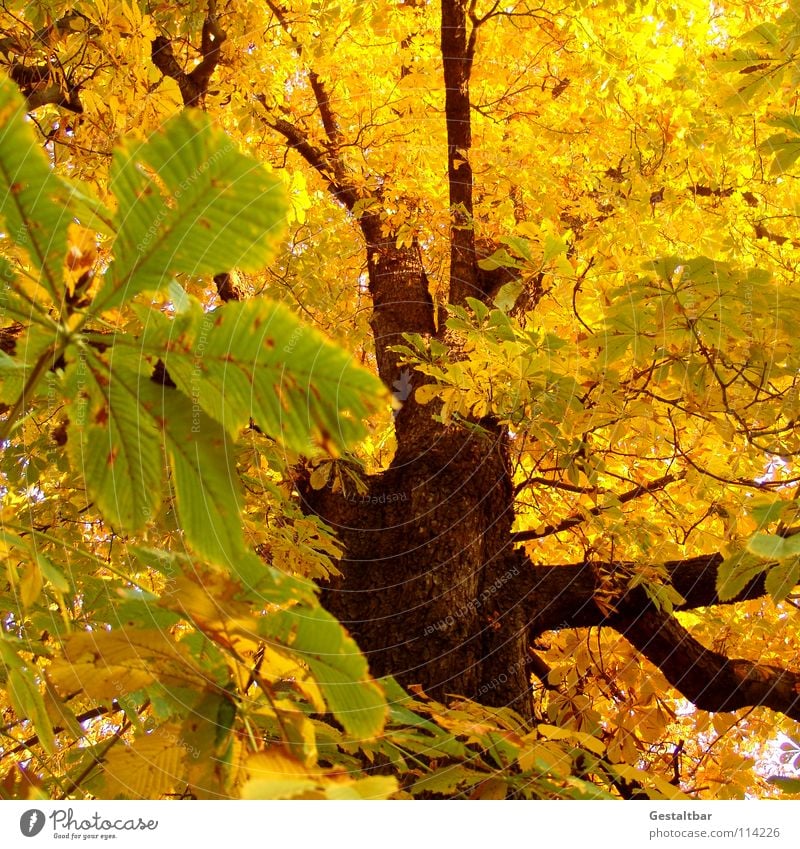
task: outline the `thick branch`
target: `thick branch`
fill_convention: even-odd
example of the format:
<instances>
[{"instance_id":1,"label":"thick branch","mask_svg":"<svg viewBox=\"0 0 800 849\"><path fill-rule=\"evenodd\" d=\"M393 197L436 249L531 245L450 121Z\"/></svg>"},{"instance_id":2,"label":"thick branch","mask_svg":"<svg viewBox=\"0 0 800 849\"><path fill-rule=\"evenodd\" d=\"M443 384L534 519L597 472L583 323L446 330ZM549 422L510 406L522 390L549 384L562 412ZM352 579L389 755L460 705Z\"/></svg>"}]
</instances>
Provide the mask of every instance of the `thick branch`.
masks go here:
<instances>
[{"instance_id":1,"label":"thick branch","mask_svg":"<svg viewBox=\"0 0 800 849\"><path fill-rule=\"evenodd\" d=\"M151 43L151 58L155 66L165 75L175 80L178 84L184 106L189 107L200 107L207 92L210 80L219 62L221 54L221 47L227 36L217 22L213 0L208 4L208 12L203 24L201 42L201 61L191 72L186 73L176 59L169 39L160 35Z\"/></svg>"},{"instance_id":2,"label":"thick branch","mask_svg":"<svg viewBox=\"0 0 800 849\"><path fill-rule=\"evenodd\" d=\"M616 602L616 612L608 614L594 602L597 569L610 572L622 564L580 564L543 567L523 562L516 577L504 587L504 605L523 605L532 638L543 631L577 627L608 626L616 630L662 671L669 682L699 709L710 711L730 711L749 706L769 707L794 719L800 719L800 674L776 667L742 659L733 659L705 648L671 614L655 609L641 586L633 589ZM753 580L734 598L722 602L716 592L716 571L723 558L714 554L664 564L671 583L686 600L675 609L685 610L725 603L730 604L765 596L763 576Z\"/></svg>"},{"instance_id":3,"label":"thick branch","mask_svg":"<svg viewBox=\"0 0 800 849\"><path fill-rule=\"evenodd\" d=\"M519 551L520 564L514 579L508 583L508 606L523 605L532 636L544 631L578 627L590 627L609 624L608 617L594 601L597 585L596 575L598 571L612 573L622 567L629 571L633 564L591 563L542 566L531 563L523 552ZM716 574L723 557L719 554L714 554L663 563L670 583L684 599L684 603L676 606L676 610L687 610L721 604L730 604L765 596L764 577L753 578L737 596L724 602L719 597L716 590ZM649 598L640 586L630 591L619 603L619 609L644 610L649 604Z\"/></svg>"},{"instance_id":4,"label":"thick branch","mask_svg":"<svg viewBox=\"0 0 800 849\"><path fill-rule=\"evenodd\" d=\"M62 107L77 114L83 114L83 108L80 98L80 85L60 85L54 76L54 69L49 65L45 64L33 66L26 66L19 63L15 63L9 66L9 76L15 82L26 99L27 110L31 111L44 105L50 104Z\"/></svg>"},{"instance_id":5,"label":"thick branch","mask_svg":"<svg viewBox=\"0 0 800 849\"><path fill-rule=\"evenodd\" d=\"M307 67L307 75L315 98L318 111L329 142L332 148L338 148L342 143L344 138L339 127L337 117L333 111L327 89L313 68ZM267 0L267 5L275 16L282 28L289 38L298 57L302 57L303 49L302 45L293 34L283 9L271 0Z\"/></svg>"},{"instance_id":6,"label":"thick branch","mask_svg":"<svg viewBox=\"0 0 800 849\"><path fill-rule=\"evenodd\" d=\"M301 155L305 161L315 169L324 180L328 189L337 201L344 205L348 210L352 210L356 203L362 196L352 184L342 179L336 165L332 160L328 152L317 147L310 142L306 133L301 129L287 120L270 115L265 121L269 127L281 134L289 144L291 148ZM370 216L362 215L361 220L363 230L365 219ZM262 105L265 100L261 99Z\"/></svg>"},{"instance_id":7,"label":"thick branch","mask_svg":"<svg viewBox=\"0 0 800 849\"><path fill-rule=\"evenodd\" d=\"M402 333L434 334L435 329L433 304L419 246L416 241L411 245L397 246L394 233L383 233L379 214L365 209L357 218L366 243L369 290L373 300L373 310L370 322L374 337L377 363L380 376L390 389L400 376L400 356L388 349L403 342ZM264 121L281 135L322 177L328 190L337 201L352 211L356 203L368 196L346 179L346 174L336 163L334 155L310 142L304 130L282 118L270 117ZM414 399L407 399L409 407ZM419 379L413 385L420 386Z\"/></svg>"},{"instance_id":8,"label":"thick branch","mask_svg":"<svg viewBox=\"0 0 800 849\"><path fill-rule=\"evenodd\" d=\"M222 30L217 21L210 4L209 13L203 24L201 46L202 61L190 72L189 76L197 90L204 96L208 89L210 79L219 63L221 52L221 47L227 36L226 32Z\"/></svg>"},{"instance_id":9,"label":"thick branch","mask_svg":"<svg viewBox=\"0 0 800 849\"><path fill-rule=\"evenodd\" d=\"M733 711L743 707L760 706L767 707L800 721L800 674L770 665L756 663L745 659L732 659L702 646L678 621L674 616L651 607L633 615L617 614L608 623L661 670L670 683L699 709L714 712Z\"/></svg>"},{"instance_id":10,"label":"thick branch","mask_svg":"<svg viewBox=\"0 0 800 849\"><path fill-rule=\"evenodd\" d=\"M403 342L403 333L433 334L435 330L434 308L423 263L422 252L416 240L410 245L397 246L395 232L384 232L380 214L372 208L357 213L358 222L366 243L368 282L374 308L370 320L373 335L379 374L388 387L392 387L401 375L399 355L388 349ZM327 89L319 75L304 59L304 48L295 33L283 7L274 0L267 0L267 5L282 28L298 58L302 61L326 137L319 143L312 142L306 130L269 109L264 97L259 98L267 113L265 123L285 138L289 144L323 179L328 190L339 203L353 213L359 201L377 197L381 192L373 194L353 180L340 153L344 138ZM413 396L405 399L404 411L397 420L399 434L414 403ZM422 378L418 376L412 381L415 388L420 385Z\"/></svg>"}]
</instances>

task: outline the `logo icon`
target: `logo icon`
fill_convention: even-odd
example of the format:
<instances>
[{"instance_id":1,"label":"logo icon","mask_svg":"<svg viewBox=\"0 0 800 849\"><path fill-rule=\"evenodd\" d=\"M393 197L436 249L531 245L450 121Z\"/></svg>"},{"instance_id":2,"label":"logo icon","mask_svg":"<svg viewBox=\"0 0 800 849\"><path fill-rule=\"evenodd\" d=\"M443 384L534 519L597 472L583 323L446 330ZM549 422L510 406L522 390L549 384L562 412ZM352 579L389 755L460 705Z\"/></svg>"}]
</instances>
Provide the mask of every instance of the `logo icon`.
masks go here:
<instances>
[{"instance_id":1,"label":"logo icon","mask_svg":"<svg viewBox=\"0 0 800 849\"><path fill-rule=\"evenodd\" d=\"M20 821L20 829L23 835L29 837L33 837L39 834L45 825L45 815L41 810L35 809L30 809L22 814Z\"/></svg>"},{"instance_id":2,"label":"logo icon","mask_svg":"<svg viewBox=\"0 0 800 849\"><path fill-rule=\"evenodd\" d=\"M411 372L405 367L401 372L399 378L393 382L393 395L397 401L402 402L406 401L410 396L412 388ZM392 418L396 418L398 411L394 409Z\"/></svg>"}]
</instances>

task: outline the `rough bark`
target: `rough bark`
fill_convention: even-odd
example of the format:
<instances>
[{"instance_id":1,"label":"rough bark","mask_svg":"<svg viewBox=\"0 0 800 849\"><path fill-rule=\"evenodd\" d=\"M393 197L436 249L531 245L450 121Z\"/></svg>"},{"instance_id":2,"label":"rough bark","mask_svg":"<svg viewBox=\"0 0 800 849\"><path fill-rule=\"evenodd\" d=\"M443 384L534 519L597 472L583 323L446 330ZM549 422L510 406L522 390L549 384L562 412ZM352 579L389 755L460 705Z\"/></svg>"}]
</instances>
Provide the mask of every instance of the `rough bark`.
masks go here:
<instances>
[{"instance_id":1,"label":"rough bark","mask_svg":"<svg viewBox=\"0 0 800 849\"><path fill-rule=\"evenodd\" d=\"M498 607L499 591L519 568L511 547L510 530L513 517L506 437L502 429L488 422L483 432L468 433L436 424L423 407L405 413L411 420L405 432L413 437L402 444L392 465L383 473L370 479L367 494L345 496L327 489L320 492L304 491L307 506L334 527L347 552L341 563L343 578L323 589L322 604L344 623L367 654L374 675L392 674L405 684L421 684L430 695L443 698L450 694L462 694L496 704L514 704L522 713L528 713L527 632L518 604L508 611Z\"/></svg>"},{"instance_id":2,"label":"rough bark","mask_svg":"<svg viewBox=\"0 0 800 849\"><path fill-rule=\"evenodd\" d=\"M400 355L390 350L392 346L405 344L402 333L414 333L431 336L435 333L434 308L419 248L416 244L397 248L392 234L385 238L376 219L366 218L361 222L366 244L369 289L373 304L370 326L372 330L379 374L389 388L401 374Z\"/></svg>"}]
</instances>

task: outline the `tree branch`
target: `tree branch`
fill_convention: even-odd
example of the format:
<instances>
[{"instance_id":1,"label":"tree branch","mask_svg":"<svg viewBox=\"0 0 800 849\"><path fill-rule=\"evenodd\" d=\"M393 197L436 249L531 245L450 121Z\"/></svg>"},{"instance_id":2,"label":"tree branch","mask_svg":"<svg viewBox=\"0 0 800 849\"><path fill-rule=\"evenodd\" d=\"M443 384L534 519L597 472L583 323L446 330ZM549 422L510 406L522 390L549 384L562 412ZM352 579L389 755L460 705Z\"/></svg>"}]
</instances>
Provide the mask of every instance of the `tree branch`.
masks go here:
<instances>
[{"instance_id":1,"label":"tree branch","mask_svg":"<svg viewBox=\"0 0 800 849\"><path fill-rule=\"evenodd\" d=\"M581 627L595 627L609 624L608 615L595 604L598 571L610 573L635 570L637 564L625 563L589 563L535 566L521 550L514 553L518 556L517 573L507 584L508 590L505 602L509 609L519 605L523 606L532 638L545 631ZM679 611L724 604L731 604L766 596L763 575L751 580L736 597L723 601L717 594L716 585L717 570L724 558L720 553L667 562L663 564L669 583L683 597L684 602L674 607ZM644 610L651 602L642 586L628 591L617 604L617 610Z\"/></svg>"},{"instance_id":2,"label":"tree branch","mask_svg":"<svg viewBox=\"0 0 800 849\"><path fill-rule=\"evenodd\" d=\"M289 143L290 147L298 153L321 175L333 197L351 211L362 196L352 184L345 180L328 152L313 145L304 131L287 120L270 115L263 120L269 127L282 135ZM264 107L269 112L263 97L257 97ZM361 216L362 227L367 214Z\"/></svg>"},{"instance_id":3,"label":"tree branch","mask_svg":"<svg viewBox=\"0 0 800 849\"><path fill-rule=\"evenodd\" d=\"M228 35L220 27L217 20L214 0L209 0L207 14L203 23L200 50L202 58L199 64L189 73L185 72L175 57L170 40L163 36L156 37L151 44L151 58L157 69L177 82L185 107L201 107L211 78L219 62L221 54L221 47Z\"/></svg>"},{"instance_id":4,"label":"tree branch","mask_svg":"<svg viewBox=\"0 0 800 849\"><path fill-rule=\"evenodd\" d=\"M449 199L451 220L450 235L451 248L450 271L450 301L455 304L462 303L466 297L480 297L475 249L475 238L473 216L473 173L468 156L472 145L470 99L469 85L474 54L476 29L473 23L472 35L468 37L468 13L467 0L442 0L441 43L445 89L445 113L447 130Z\"/></svg>"},{"instance_id":5,"label":"tree branch","mask_svg":"<svg viewBox=\"0 0 800 849\"><path fill-rule=\"evenodd\" d=\"M500 602L510 610L522 605L531 641L544 631L580 627L612 627L661 670L669 682L699 709L711 711L730 711L749 706L765 706L800 721L800 673L743 659L731 658L702 646L678 621L674 615L655 608L642 587L631 588L615 602L616 611L608 613L595 602L598 570L613 572L631 568L631 564L611 563L590 563L554 566L535 566L519 551L522 560L513 579L504 586ZM724 557L716 554L663 563L671 584L685 599L674 608L679 611L722 604L732 604L766 595L763 575L750 581L736 597L722 601L716 592L716 572Z\"/></svg>"},{"instance_id":6,"label":"tree branch","mask_svg":"<svg viewBox=\"0 0 800 849\"><path fill-rule=\"evenodd\" d=\"M670 683L699 709L714 712L726 712L752 706L768 707L800 722L800 674L773 666L742 659L732 659L702 646L672 614L650 607L635 614L614 614L608 623L661 670Z\"/></svg>"},{"instance_id":7,"label":"tree branch","mask_svg":"<svg viewBox=\"0 0 800 849\"><path fill-rule=\"evenodd\" d=\"M66 79L64 85L60 85L54 75L55 68L47 64L28 66L15 62L9 66L9 76L15 82L26 99L27 110L31 111L44 105L50 104L59 106L77 114L83 114L83 108L80 98L80 85L71 85Z\"/></svg>"},{"instance_id":8,"label":"tree branch","mask_svg":"<svg viewBox=\"0 0 800 849\"><path fill-rule=\"evenodd\" d=\"M106 715L113 712L117 712L123 709L116 700L113 700L110 707L101 706L90 709L80 714L75 716L76 723L80 724L91 719ZM38 744L39 740L39 734L34 734L22 741L15 747L3 753L0 757L1 760L19 753ZM53 729L54 734L60 733L67 729L61 726L55 726Z\"/></svg>"},{"instance_id":9,"label":"tree branch","mask_svg":"<svg viewBox=\"0 0 800 849\"><path fill-rule=\"evenodd\" d=\"M553 525L548 525L541 531L529 530L512 533L512 540L517 543L539 539L565 531L582 523L590 516L600 515L606 507L601 505L588 509L585 513L574 514ZM685 473L678 474L667 474L653 481L635 487L619 495L617 499L619 504L625 504L643 495L662 490L670 484L685 477ZM545 481L549 486L557 486L557 482ZM576 487L573 491L583 491ZM565 489L570 487L562 485Z\"/></svg>"},{"instance_id":10,"label":"tree branch","mask_svg":"<svg viewBox=\"0 0 800 849\"><path fill-rule=\"evenodd\" d=\"M339 127L338 120L331 106L331 102L326 88L313 68L308 65L307 70L308 79L315 97L316 105L329 142L332 148L338 148L343 143L344 138ZM287 21L284 10L271 0L266 0L268 6L289 38L298 57L302 59L303 47L294 35Z\"/></svg>"}]
</instances>

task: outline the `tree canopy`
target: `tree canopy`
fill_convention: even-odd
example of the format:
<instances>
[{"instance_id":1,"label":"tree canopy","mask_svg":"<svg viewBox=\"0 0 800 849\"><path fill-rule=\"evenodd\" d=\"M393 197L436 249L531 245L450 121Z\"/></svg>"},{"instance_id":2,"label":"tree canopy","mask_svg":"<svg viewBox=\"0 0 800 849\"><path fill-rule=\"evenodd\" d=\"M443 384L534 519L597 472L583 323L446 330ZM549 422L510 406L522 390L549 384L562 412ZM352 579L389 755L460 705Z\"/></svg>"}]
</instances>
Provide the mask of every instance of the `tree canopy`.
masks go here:
<instances>
[{"instance_id":1,"label":"tree canopy","mask_svg":"<svg viewBox=\"0 0 800 849\"><path fill-rule=\"evenodd\" d=\"M480 0L265 0L6 2L0 4L0 484L4 573L0 583L0 793L5 798L733 798L800 794L800 556L798 211L800 3L596 0L550 3Z\"/></svg>"}]
</instances>

